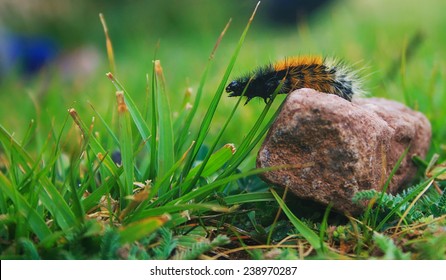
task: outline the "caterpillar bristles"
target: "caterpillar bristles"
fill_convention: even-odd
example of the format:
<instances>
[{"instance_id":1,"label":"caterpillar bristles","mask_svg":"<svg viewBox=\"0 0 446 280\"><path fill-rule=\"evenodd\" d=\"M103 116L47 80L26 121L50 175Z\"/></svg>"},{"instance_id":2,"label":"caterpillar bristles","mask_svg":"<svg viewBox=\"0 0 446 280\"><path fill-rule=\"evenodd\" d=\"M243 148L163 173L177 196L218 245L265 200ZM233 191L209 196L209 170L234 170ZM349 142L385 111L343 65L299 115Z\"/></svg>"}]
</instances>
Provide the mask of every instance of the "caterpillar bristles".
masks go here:
<instances>
[{"instance_id":1,"label":"caterpillar bristles","mask_svg":"<svg viewBox=\"0 0 446 280\"><path fill-rule=\"evenodd\" d=\"M226 89L230 97L241 96L246 86L248 86L244 95L247 97L245 105L254 97L259 97L264 99L265 103L270 99L282 80L283 84L279 90L278 94L287 94L297 89L304 88L311 88L323 93L334 94L351 102L353 95L362 95L361 82L356 72L349 68L342 62L329 58L323 58L319 56L302 56L300 57L290 57L278 62L261 67L249 74L236 79L229 83Z\"/></svg>"}]
</instances>

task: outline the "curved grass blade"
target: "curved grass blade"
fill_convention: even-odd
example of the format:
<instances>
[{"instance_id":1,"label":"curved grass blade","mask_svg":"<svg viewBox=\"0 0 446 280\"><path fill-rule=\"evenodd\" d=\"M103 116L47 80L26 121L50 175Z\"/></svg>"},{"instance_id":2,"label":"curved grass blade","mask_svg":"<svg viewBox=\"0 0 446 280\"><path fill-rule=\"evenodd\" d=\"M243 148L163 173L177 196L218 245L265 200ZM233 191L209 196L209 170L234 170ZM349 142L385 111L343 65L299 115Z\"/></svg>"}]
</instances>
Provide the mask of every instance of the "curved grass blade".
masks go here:
<instances>
[{"instance_id":1,"label":"curved grass blade","mask_svg":"<svg viewBox=\"0 0 446 280\"><path fill-rule=\"evenodd\" d=\"M275 201L275 199L273 195L269 192L256 192L254 193L247 193L235 195L228 196L223 198L223 201L228 205L232 205L248 203L253 202L260 202Z\"/></svg>"},{"instance_id":2,"label":"curved grass blade","mask_svg":"<svg viewBox=\"0 0 446 280\"><path fill-rule=\"evenodd\" d=\"M246 177L266 172L287 168L297 168L294 166L272 166L274 167L262 168L255 169L248 171L235 174L219 179L218 179L213 182L199 188L195 189L195 190L183 195L180 197L165 204L172 205L179 203L184 203L196 199L202 199L209 196L214 190L221 186L233 181Z\"/></svg>"},{"instance_id":3,"label":"curved grass blade","mask_svg":"<svg viewBox=\"0 0 446 280\"><path fill-rule=\"evenodd\" d=\"M96 115L104 126L111 137L113 141L113 143L117 146L119 146L119 141L117 137L113 131L101 115L97 111L91 103L90 106L95 113Z\"/></svg>"},{"instance_id":4,"label":"curved grass blade","mask_svg":"<svg viewBox=\"0 0 446 280\"><path fill-rule=\"evenodd\" d=\"M151 217L157 216L165 214L173 214L178 212L187 211L201 211L201 212L205 211L222 212L226 213L230 211L230 209L217 204L209 203L202 203L198 204L180 204L163 206L144 210L137 214L131 217L130 221L135 221L146 218Z\"/></svg>"},{"instance_id":5,"label":"curved grass blade","mask_svg":"<svg viewBox=\"0 0 446 280\"><path fill-rule=\"evenodd\" d=\"M102 185L85 198L81 201L82 203L83 208L87 210L87 212L98 205L99 200L100 201L101 197L111 192L111 190L119 186L117 180L113 177L108 177ZM117 175L118 175L122 174L123 170L123 168L122 167L117 170Z\"/></svg>"},{"instance_id":6,"label":"curved grass blade","mask_svg":"<svg viewBox=\"0 0 446 280\"><path fill-rule=\"evenodd\" d=\"M120 241L123 243L128 243L136 241L144 237L157 230L167 222L170 218L169 216L165 215L158 217L151 217L131 223L120 229Z\"/></svg>"},{"instance_id":7,"label":"curved grass blade","mask_svg":"<svg viewBox=\"0 0 446 280\"><path fill-rule=\"evenodd\" d=\"M22 216L27 225L31 228L32 232L41 240L42 240L51 235L52 233L39 213L28 203L27 199L20 194L12 184L11 181L6 178L4 174L0 172L0 189L2 193L7 195L13 202L16 212L21 216Z\"/></svg>"},{"instance_id":8,"label":"curved grass blade","mask_svg":"<svg viewBox=\"0 0 446 280\"><path fill-rule=\"evenodd\" d=\"M210 146L209 150L199 168L197 172L194 176L192 180L183 188L181 188L182 193L183 192L187 192L197 183L201 176L208 162L212 155L212 154L224 133L225 131L236 111L244 94L242 94L242 95L238 100L236 104L230 114L227 118L223 126L220 130L217 136L214 140L211 147Z\"/></svg>"},{"instance_id":9,"label":"curved grass blade","mask_svg":"<svg viewBox=\"0 0 446 280\"><path fill-rule=\"evenodd\" d=\"M165 176L157 180L154 185L150 190L148 198L141 203L137 208L130 216L137 215L146 208L146 206L150 203L151 203L152 198L158 194L158 190L164 182L169 181L171 176L177 171L185 159L187 155L192 147L193 143L189 148L183 155L172 167L165 175ZM172 198L171 194L173 193L172 190L171 191L163 195L162 197L167 197L166 199L168 200ZM157 202L161 199L159 198L158 197Z\"/></svg>"},{"instance_id":10,"label":"curved grass blade","mask_svg":"<svg viewBox=\"0 0 446 280\"><path fill-rule=\"evenodd\" d=\"M58 224L63 230L67 230L77 222L74 214L63 197L47 176L41 176L37 179L42 188L38 193L40 200L45 207L53 216ZM30 172L29 164L32 166L36 164L31 157L15 139L0 125L0 140L5 145L9 146L16 151L20 157L26 164L22 165L26 173Z\"/></svg>"},{"instance_id":11,"label":"curved grass blade","mask_svg":"<svg viewBox=\"0 0 446 280\"><path fill-rule=\"evenodd\" d=\"M75 109L72 108L68 110L71 116L76 124L80 129L83 135L85 140L95 155L97 155L107 169L117 180L120 174L117 173L118 168L109 155L105 148L102 147L102 146L96 138L97 137L89 137L89 130L85 124L80 118L77 113Z\"/></svg>"},{"instance_id":12,"label":"curved grass blade","mask_svg":"<svg viewBox=\"0 0 446 280\"><path fill-rule=\"evenodd\" d=\"M377 202L377 207L375 216L373 217L372 224L372 228L376 225L381 206L385 195L390 184L391 180L399 168L402 163L402 162L408 153L410 148L410 145L408 145L392 169L381 191L381 194ZM367 216L373 204L369 204L368 208L366 211L366 216Z\"/></svg>"},{"instance_id":13,"label":"curved grass blade","mask_svg":"<svg viewBox=\"0 0 446 280\"><path fill-rule=\"evenodd\" d=\"M322 248L323 244L320 239L318 235L312 230L308 227L299 219L294 215L281 198L276 192L275 190L271 189L271 192L282 209L290 221L295 227L317 252L322 252Z\"/></svg>"},{"instance_id":14,"label":"curved grass blade","mask_svg":"<svg viewBox=\"0 0 446 280\"><path fill-rule=\"evenodd\" d=\"M115 74L116 74L116 64L115 62L113 49L111 40L109 36L108 29L106 23L105 18L101 12L99 15L103 28L106 39L106 46L107 54L110 66L111 72Z\"/></svg>"},{"instance_id":15,"label":"curved grass blade","mask_svg":"<svg viewBox=\"0 0 446 280\"><path fill-rule=\"evenodd\" d=\"M206 113L195 140L196 144L193 151L184 168L183 175L186 176L190 169L206 137L209 130L210 125L224 90L230 74L235 64L236 59L239 53L250 26L253 20L260 2L258 2L243 32L240 38L235 50L227 67L224 75L216 91L209 107Z\"/></svg>"},{"instance_id":16,"label":"curved grass blade","mask_svg":"<svg viewBox=\"0 0 446 280\"><path fill-rule=\"evenodd\" d=\"M203 74L200 81L194 103L184 123L184 125L178 138L177 137L176 148L177 153L179 153L182 146L183 146L189 132L190 127L193 119L194 118L200 103L202 95L205 82L206 82L210 67L216 51L232 20L230 19L221 33L210 55Z\"/></svg>"},{"instance_id":17,"label":"curved grass blade","mask_svg":"<svg viewBox=\"0 0 446 280\"><path fill-rule=\"evenodd\" d=\"M243 141L240 148L236 152L232 158L229 162L223 173L219 175L219 178L222 178L230 174L235 171L238 167L248 155L260 141L266 133L280 112L280 109L275 112L274 114L260 131L258 134L257 132L264 119L271 105L274 98L272 98L265 107L260 116L253 127ZM258 135L252 140L256 133Z\"/></svg>"},{"instance_id":18,"label":"curved grass blade","mask_svg":"<svg viewBox=\"0 0 446 280\"><path fill-rule=\"evenodd\" d=\"M204 161L193 168L188 174L184 181L191 180L199 174L203 177L207 177L213 174L222 168L232 156L235 152L235 148L233 144L226 144L221 148L211 155L208 161L205 161ZM202 168L203 164L205 167ZM200 169L202 169L200 173Z\"/></svg>"}]
</instances>

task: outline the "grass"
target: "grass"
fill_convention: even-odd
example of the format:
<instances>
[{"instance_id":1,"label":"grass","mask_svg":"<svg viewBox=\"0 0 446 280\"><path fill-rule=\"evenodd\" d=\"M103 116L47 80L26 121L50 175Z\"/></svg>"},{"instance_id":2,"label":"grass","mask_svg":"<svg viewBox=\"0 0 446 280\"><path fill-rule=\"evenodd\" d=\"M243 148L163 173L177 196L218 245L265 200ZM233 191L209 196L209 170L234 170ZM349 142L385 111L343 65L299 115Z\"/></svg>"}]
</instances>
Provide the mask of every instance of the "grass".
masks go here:
<instances>
[{"instance_id":1,"label":"grass","mask_svg":"<svg viewBox=\"0 0 446 280\"><path fill-rule=\"evenodd\" d=\"M372 15L380 6L376 4L351 4L346 7L338 5L315 22L304 23L293 35L277 30L262 33L256 28L254 14L238 35L231 34L233 22L229 21L209 51L210 55L204 67L196 67L192 57L179 67L172 54L174 42L157 47L150 66L142 62L120 63L119 55L114 54L108 30L102 20L107 40L106 47L110 64L107 76L112 85L106 83L106 76L93 81L84 88L90 104L69 102L62 91L76 92L77 88L67 89L57 80L41 93L43 79L35 79L27 85L31 102L14 96L4 102L0 130L0 257L4 259L323 259L446 259L446 245L446 204L444 168L446 127L445 122L444 68L442 44L446 38L433 36L442 32L444 25L437 25L435 13L419 29L413 28L413 22L402 20L400 28L373 37L368 35L389 23L391 17L385 13L378 20L364 15L364 5ZM420 168L415 181L399 194L393 195L372 191L358 193L354 199L372 201L364 215L357 217L343 217L330 212L330 207L319 210L291 207L289 194L273 190L255 175L267 170L253 169L256 149L274 119L283 96L266 104L253 102L243 108L239 106L242 99L226 101L222 95L230 77L241 69L251 69L253 61L281 53L296 54L296 38L302 51L330 52L321 42L329 40L332 51L353 61L370 56L371 74L367 84L375 95L396 99L425 113L432 123L433 143L427 159L413 158ZM193 94L177 81L168 81L177 68L179 75L189 70L197 91ZM11 79L2 86L9 92L19 87ZM407 5L398 8L414 12L419 7ZM235 46L228 47L224 41L239 38ZM352 25L349 9L353 9L357 22ZM105 96L88 94L96 91L114 93ZM15 114L8 108L21 103ZM6 120L6 112L15 116ZM201 79L196 77L201 70Z\"/></svg>"}]
</instances>

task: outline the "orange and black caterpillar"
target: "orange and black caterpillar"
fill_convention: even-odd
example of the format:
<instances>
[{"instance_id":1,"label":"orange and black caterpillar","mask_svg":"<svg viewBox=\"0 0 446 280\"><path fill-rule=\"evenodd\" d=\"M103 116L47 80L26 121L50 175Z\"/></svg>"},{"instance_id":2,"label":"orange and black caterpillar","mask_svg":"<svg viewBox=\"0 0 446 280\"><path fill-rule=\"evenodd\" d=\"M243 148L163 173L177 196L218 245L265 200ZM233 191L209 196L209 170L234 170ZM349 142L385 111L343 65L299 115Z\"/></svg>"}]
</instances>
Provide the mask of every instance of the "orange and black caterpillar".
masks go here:
<instances>
[{"instance_id":1,"label":"orange and black caterpillar","mask_svg":"<svg viewBox=\"0 0 446 280\"><path fill-rule=\"evenodd\" d=\"M321 92L337 95L351 102L351 100L354 94L362 92L360 88L360 83L356 73L345 66L344 64L331 59L324 59L318 56L304 56L300 57L291 57L279 62L262 67L247 75L234 80L226 87L226 92L230 93L228 97L241 96L246 86L248 86L244 95L248 98L245 105L254 97L262 97L266 103L270 99L282 80L283 84L279 90L278 94L287 94L297 89L304 88L311 88Z\"/></svg>"}]
</instances>

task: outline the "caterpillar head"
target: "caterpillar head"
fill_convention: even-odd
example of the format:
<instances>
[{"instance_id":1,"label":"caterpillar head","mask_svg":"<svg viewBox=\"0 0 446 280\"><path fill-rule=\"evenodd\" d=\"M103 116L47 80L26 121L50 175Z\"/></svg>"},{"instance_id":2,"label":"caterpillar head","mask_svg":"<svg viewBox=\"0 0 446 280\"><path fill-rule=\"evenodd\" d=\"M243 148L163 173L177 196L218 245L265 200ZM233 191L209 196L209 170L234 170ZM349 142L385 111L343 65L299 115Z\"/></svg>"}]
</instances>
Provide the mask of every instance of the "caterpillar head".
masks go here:
<instances>
[{"instance_id":1,"label":"caterpillar head","mask_svg":"<svg viewBox=\"0 0 446 280\"><path fill-rule=\"evenodd\" d=\"M238 80L234 80L231 82L229 84L226 88L226 92L229 93L229 97L235 97L240 96L242 95L245 88L248 84L248 83L249 82L244 79L240 79ZM247 88L245 94L245 95L248 98L244 105L246 105L252 98L247 95L249 91L249 88Z\"/></svg>"},{"instance_id":2,"label":"caterpillar head","mask_svg":"<svg viewBox=\"0 0 446 280\"><path fill-rule=\"evenodd\" d=\"M226 88L226 92L229 93L229 97L232 97L241 96L245 87L246 87L247 83L243 81L239 80L235 80L231 82L230 82L228 86Z\"/></svg>"},{"instance_id":3,"label":"caterpillar head","mask_svg":"<svg viewBox=\"0 0 446 280\"><path fill-rule=\"evenodd\" d=\"M266 104L271 95L270 90L265 85L264 81L260 81L255 78L251 79L240 78L242 79L233 80L226 88L226 92L229 93L229 97L234 97L241 96L245 90L244 97L245 95L247 98L245 105L254 97L260 97L264 99ZM246 87L246 92L245 89Z\"/></svg>"}]
</instances>

